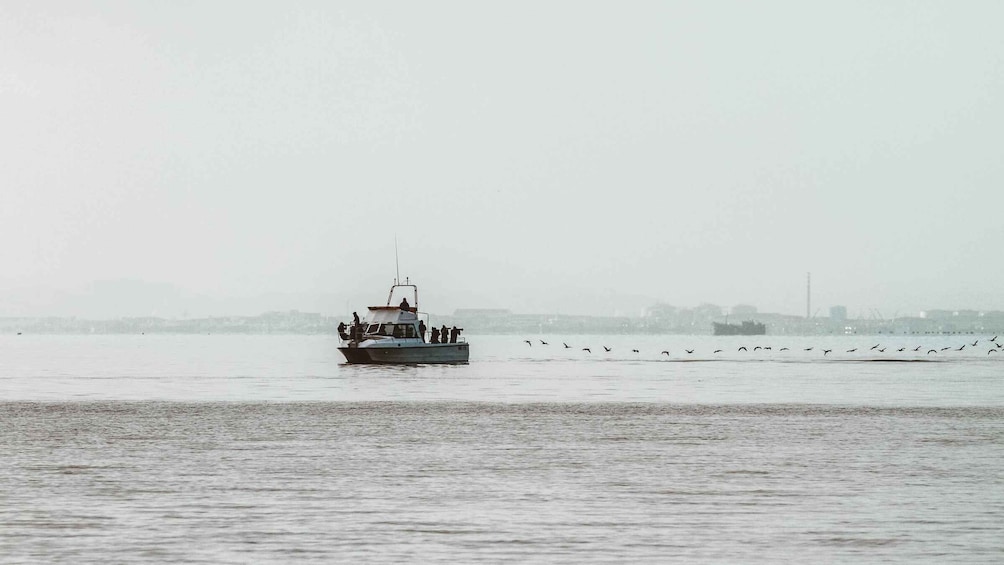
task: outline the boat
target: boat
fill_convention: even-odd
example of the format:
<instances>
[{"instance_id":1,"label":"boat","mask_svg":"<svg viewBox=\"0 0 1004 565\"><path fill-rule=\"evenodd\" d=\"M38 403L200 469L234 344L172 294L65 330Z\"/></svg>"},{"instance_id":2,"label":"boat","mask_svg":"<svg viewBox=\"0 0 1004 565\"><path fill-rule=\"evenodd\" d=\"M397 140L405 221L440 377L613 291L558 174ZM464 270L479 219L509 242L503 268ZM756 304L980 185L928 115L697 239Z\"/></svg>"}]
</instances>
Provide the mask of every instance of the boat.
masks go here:
<instances>
[{"instance_id":1,"label":"boat","mask_svg":"<svg viewBox=\"0 0 1004 565\"><path fill-rule=\"evenodd\" d=\"M740 324L734 324L713 322L713 335L719 336L722 335L766 335L766 329L765 324L752 321L744 321Z\"/></svg>"},{"instance_id":2,"label":"boat","mask_svg":"<svg viewBox=\"0 0 1004 565\"><path fill-rule=\"evenodd\" d=\"M340 350L349 364L465 364L469 362L469 344L459 336L459 329L454 328L449 339L445 339L440 343L427 342L423 330L427 324L420 317L428 318L428 314L418 312L418 287L408 281L403 285L396 278L389 292L386 306L370 306L364 320L355 321L351 326L339 325ZM406 296L399 305L392 305L395 294L400 289L410 290L414 301L409 303Z\"/></svg>"}]
</instances>

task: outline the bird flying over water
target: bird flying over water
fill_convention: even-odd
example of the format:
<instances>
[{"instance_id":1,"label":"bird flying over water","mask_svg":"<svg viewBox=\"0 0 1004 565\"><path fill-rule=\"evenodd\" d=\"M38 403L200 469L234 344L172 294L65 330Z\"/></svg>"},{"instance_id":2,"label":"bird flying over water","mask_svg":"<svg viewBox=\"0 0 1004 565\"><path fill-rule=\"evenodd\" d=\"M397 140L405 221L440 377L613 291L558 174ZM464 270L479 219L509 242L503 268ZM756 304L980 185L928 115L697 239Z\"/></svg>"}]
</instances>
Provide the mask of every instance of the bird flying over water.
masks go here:
<instances>
[{"instance_id":1,"label":"bird flying over water","mask_svg":"<svg viewBox=\"0 0 1004 565\"><path fill-rule=\"evenodd\" d=\"M824 356L831 352L833 350L829 349L824 349L823 352Z\"/></svg>"},{"instance_id":2,"label":"bird flying over water","mask_svg":"<svg viewBox=\"0 0 1004 565\"><path fill-rule=\"evenodd\" d=\"M564 348L570 348L570 346L568 344L563 342Z\"/></svg>"},{"instance_id":3,"label":"bird flying over water","mask_svg":"<svg viewBox=\"0 0 1004 565\"><path fill-rule=\"evenodd\" d=\"M878 348L880 345L881 344L876 344L870 348L870 350L874 350Z\"/></svg>"},{"instance_id":4,"label":"bird flying over water","mask_svg":"<svg viewBox=\"0 0 1004 565\"><path fill-rule=\"evenodd\" d=\"M945 351L951 348L949 347L944 347L940 349L942 350L940 351Z\"/></svg>"},{"instance_id":5,"label":"bird flying over water","mask_svg":"<svg viewBox=\"0 0 1004 565\"><path fill-rule=\"evenodd\" d=\"M549 345L549 343L542 340L539 340L542 345Z\"/></svg>"},{"instance_id":6,"label":"bird flying over water","mask_svg":"<svg viewBox=\"0 0 1004 565\"><path fill-rule=\"evenodd\" d=\"M918 346L912 351L916 352L920 350L921 348L921 346Z\"/></svg>"},{"instance_id":7,"label":"bird flying over water","mask_svg":"<svg viewBox=\"0 0 1004 565\"><path fill-rule=\"evenodd\" d=\"M995 342L997 341L998 336L995 335L995 336L990 339L990 341Z\"/></svg>"},{"instance_id":8,"label":"bird flying over water","mask_svg":"<svg viewBox=\"0 0 1004 565\"><path fill-rule=\"evenodd\" d=\"M532 342L529 340L524 340L524 341L527 345L532 347Z\"/></svg>"},{"instance_id":9,"label":"bird flying over water","mask_svg":"<svg viewBox=\"0 0 1004 565\"><path fill-rule=\"evenodd\" d=\"M978 338L977 340L972 343L971 345L974 347L976 347L979 342Z\"/></svg>"},{"instance_id":10,"label":"bird flying over water","mask_svg":"<svg viewBox=\"0 0 1004 565\"><path fill-rule=\"evenodd\" d=\"M637 349L632 349L632 352L635 353L639 353L639 350Z\"/></svg>"},{"instance_id":11,"label":"bird flying over water","mask_svg":"<svg viewBox=\"0 0 1004 565\"><path fill-rule=\"evenodd\" d=\"M967 346L964 344L959 348L954 351L961 351Z\"/></svg>"},{"instance_id":12,"label":"bird flying over water","mask_svg":"<svg viewBox=\"0 0 1004 565\"><path fill-rule=\"evenodd\" d=\"M812 351L813 349L813 347L807 347L809 348L805 348L804 351Z\"/></svg>"},{"instance_id":13,"label":"bird flying over water","mask_svg":"<svg viewBox=\"0 0 1004 565\"><path fill-rule=\"evenodd\" d=\"M935 353L939 352L935 349L932 349L928 350L927 354Z\"/></svg>"},{"instance_id":14,"label":"bird flying over water","mask_svg":"<svg viewBox=\"0 0 1004 565\"><path fill-rule=\"evenodd\" d=\"M755 346L754 349L754 351L758 351L759 350L763 348L760 346Z\"/></svg>"},{"instance_id":15,"label":"bird flying over water","mask_svg":"<svg viewBox=\"0 0 1004 565\"><path fill-rule=\"evenodd\" d=\"M603 347L606 352L610 352L611 350L612 349L606 346L603 346Z\"/></svg>"},{"instance_id":16,"label":"bird flying over water","mask_svg":"<svg viewBox=\"0 0 1004 565\"><path fill-rule=\"evenodd\" d=\"M582 350L587 352L591 353L591 349L589 348L582 348Z\"/></svg>"},{"instance_id":17,"label":"bird flying over water","mask_svg":"<svg viewBox=\"0 0 1004 565\"><path fill-rule=\"evenodd\" d=\"M857 350L857 348L853 348L846 351L847 353L856 352Z\"/></svg>"},{"instance_id":18,"label":"bird flying over water","mask_svg":"<svg viewBox=\"0 0 1004 565\"><path fill-rule=\"evenodd\" d=\"M717 353L715 354L722 352L722 350L721 349L717 349L712 353Z\"/></svg>"},{"instance_id":19,"label":"bird flying over water","mask_svg":"<svg viewBox=\"0 0 1004 565\"><path fill-rule=\"evenodd\" d=\"M747 346L740 346L737 351L748 351L746 347Z\"/></svg>"},{"instance_id":20,"label":"bird flying over water","mask_svg":"<svg viewBox=\"0 0 1004 565\"><path fill-rule=\"evenodd\" d=\"M666 350L662 350L660 354L670 355L669 351Z\"/></svg>"},{"instance_id":21,"label":"bird flying over water","mask_svg":"<svg viewBox=\"0 0 1004 565\"><path fill-rule=\"evenodd\" d=\"M790 349L786 347L784 347L779 350L781 351L787 351Z\"/></svg>"},{"instance_id":22,"label":"bird flying over water","mask_svg":"<svg viewBox=\"0 0 1004 565\"><path fill-rule=\"evenodd\" d=\"M686 350L685 349L686 353L691 354L695 351L693 350Z\"/></svg>"},{"instance_id":23,"label":"bird flying over water","mask_svg":"<svg viewBox=\"0 0 1004 565\"><path fill-rule=\"evenodd\" d=\"M884 353L886 349L887 348L882 348L878 350L880 353Z\"/></svg>"},{"instance_id":24,"label":"bird flying over water","mask_svg":"<svg viewBox=\"0 0 1004 565\"><path fill-rule=\"evenodd\" d=\"M901 352L902 352L906 349L904 348L900 348L896 351Z\"/></svg>"}]
</instances>

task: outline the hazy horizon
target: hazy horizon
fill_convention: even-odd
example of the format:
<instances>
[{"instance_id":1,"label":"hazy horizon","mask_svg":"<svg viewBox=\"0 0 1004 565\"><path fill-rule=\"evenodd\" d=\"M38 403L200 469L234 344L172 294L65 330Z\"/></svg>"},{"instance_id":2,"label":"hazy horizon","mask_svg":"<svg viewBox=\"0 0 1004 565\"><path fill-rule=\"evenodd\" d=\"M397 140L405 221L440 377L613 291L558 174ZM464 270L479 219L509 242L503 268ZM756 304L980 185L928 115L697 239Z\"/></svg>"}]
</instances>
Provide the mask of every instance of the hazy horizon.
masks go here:
<instances>
[{"instance_id":1,"label":"hazy horizon","mask_svg":"<svg viewBox=\"0 0 1004 565\"><path fill-rule=\"evenodd\" d=\"M1004 4L997 2L770 2L506 3L154 3L53 1L0 3L0 151L0 317L23 308L57 312L65 298L111 280L162 287L162 304L93 305L111 315L118 306L177 316L190 299L237 310L293 302L283 307L340 313L383 302L393 277L396 236L402 274L420 285L425 309L506 308L519 312L634 314L649 301L682 306L751 304L766 312L805 315L805 272L813 272L813 311L843 304L851 316L877 308L888 316L934 308L1004 310L1004 263L994 260L1004 236L1004 142Z\"/></svg>"}]
</instances>

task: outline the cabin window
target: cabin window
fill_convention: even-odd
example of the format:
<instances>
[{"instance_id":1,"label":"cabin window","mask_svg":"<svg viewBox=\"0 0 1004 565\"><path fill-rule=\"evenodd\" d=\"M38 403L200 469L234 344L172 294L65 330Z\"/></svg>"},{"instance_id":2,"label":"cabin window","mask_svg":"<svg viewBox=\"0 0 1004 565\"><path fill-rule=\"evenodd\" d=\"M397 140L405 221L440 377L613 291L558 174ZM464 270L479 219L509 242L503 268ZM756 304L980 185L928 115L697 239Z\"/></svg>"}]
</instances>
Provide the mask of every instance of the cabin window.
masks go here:
<instances>
[{"instance_id":1,"label":"cabin window","mask_svg":"<svg viewBox=\"0 0 1004 565\"><path fill-rule=\"evenodd\" d=\"M413 338L416 337L415 333L415 329L413 325L409 324L405 326L405 337L409 338Z\"/></svg>"},{"instance_id":2,"label":"cabin window","mask_svg":"<svg viewBox=\"0 0 1004 565\"><path fill-rule=\"evenodd\" d=\"M403 338L404 336L404 327L401 325L394 324L396 325L393 325L393 337L398 338Z\"/></svg>"},{"instance_id":3,"label":"cabin window","mask_svg":"<svg viewBox=\"0 0 1004 565\"><path fill-rule=\"evenodd\" d=\"M367 332L367 333L371 334L375 334L378 333L379 327L377 324L373 324L368 327Z\"/></svg>"}]
</instances>

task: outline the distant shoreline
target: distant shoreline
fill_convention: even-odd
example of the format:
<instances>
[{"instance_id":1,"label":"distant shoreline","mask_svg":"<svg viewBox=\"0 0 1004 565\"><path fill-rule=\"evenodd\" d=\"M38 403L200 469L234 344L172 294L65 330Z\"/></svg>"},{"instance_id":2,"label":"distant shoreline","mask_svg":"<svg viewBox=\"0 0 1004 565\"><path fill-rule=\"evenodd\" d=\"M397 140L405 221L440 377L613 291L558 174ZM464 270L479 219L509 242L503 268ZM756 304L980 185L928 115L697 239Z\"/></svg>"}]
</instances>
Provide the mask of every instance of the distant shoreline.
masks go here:
<instances>
[{"instance_id":1,"label":"distant shoreline","mask_svg":"<svg viewBox=\"0 0 1004 565\"><path fill-rule=\"evenodd\" d=\"M279 312L269 312L256 316L227 316L180 320L155 317L134 317L103 320L95 320L61 317L0 317L0 334L71 335L136 335L149 334L172 335L222 334L241 335L337 335L337 324L351 321L351 315L333 316L291 310ZM725 321L724 317L712 315L621 317L513 314L506 311L458 311L451 315L430 315L430 326L457 326L465 329L466 335L711 335L713 322ZM763 313L749 317L765 325L767 336L778 335L953 335L1004 334L1004 312L964 314L922 318L907 317L884 320L838 320Z\"/></svg>"}]
</instances>

